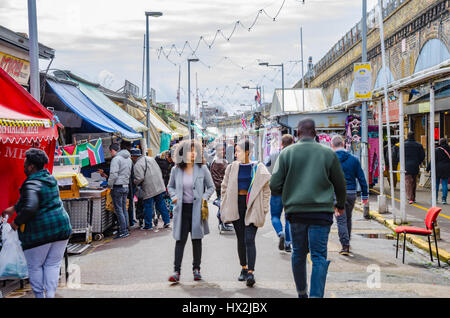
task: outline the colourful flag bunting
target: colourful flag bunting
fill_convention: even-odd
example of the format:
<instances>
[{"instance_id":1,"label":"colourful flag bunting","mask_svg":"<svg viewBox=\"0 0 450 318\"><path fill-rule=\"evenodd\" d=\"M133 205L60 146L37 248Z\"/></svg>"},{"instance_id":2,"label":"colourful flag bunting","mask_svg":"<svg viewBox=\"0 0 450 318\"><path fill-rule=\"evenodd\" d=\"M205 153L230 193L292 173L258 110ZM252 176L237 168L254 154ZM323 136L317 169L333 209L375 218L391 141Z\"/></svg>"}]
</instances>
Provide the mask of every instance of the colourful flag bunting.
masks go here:
<instances>
[{"instance_id":1,"label":"colourful flag bunting","mask_svg":"<svg viewBox=\"0 0 450 318\"><path fill-rule=\"evenodd\" d=\"M89 161L89 156L87 148L88 147L88 143L84 143L76 146L77 152L77 154L78 156L79 154L81 167L89 166L90 160Z\"/></svg>"},{"instance_id":2,"label":"colourful flag bunting","mask_svg":"<svg viewBox=\"0 0 450 318\"><path fill-rule=\"evenodd\" d=\"M102 141L100 137L95 144L95 145L90 144L92 143L88 143L87 148L87 150L89 155L89 159L91 166L96 165L105 162L104 157L102 143Z\"/></svg>"},{"instance_id":3,"label":"colourful flag bunting","mask_svg":"<svg viewBox=\"0 0 450 318\"><path fill-rule=\"evenodd\" d=\"M73 146L68 146L62 147L62 152L64 156L75 156L76 154L77 148L76 150L76 145L71 145ZM75 160L77 159L73 158L68 158L68 161L66 158L65 163L66 165L70 165L70 164L74 165L76 164Z\"/></svg>"}]
</instances>

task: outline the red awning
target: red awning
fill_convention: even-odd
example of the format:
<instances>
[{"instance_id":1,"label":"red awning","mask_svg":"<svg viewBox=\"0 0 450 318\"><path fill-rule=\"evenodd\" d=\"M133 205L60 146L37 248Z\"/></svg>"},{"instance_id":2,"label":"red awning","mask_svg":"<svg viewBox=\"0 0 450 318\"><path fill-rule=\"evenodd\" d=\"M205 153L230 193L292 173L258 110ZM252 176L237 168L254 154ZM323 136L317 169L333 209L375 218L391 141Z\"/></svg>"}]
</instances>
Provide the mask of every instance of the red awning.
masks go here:
<instances>
[{"instance_id":1,"label":"red awning","mask_svg":"<svg viewBox=\"0 0 450 318\"><path fill-rule=\"evenodd\" d=\"M57 139L58 135L57 127L52 113L50 112L39 103L20 85L4 71L0 68L0 143L13 143L32 142Z\"/></svg>"}]
</instances>

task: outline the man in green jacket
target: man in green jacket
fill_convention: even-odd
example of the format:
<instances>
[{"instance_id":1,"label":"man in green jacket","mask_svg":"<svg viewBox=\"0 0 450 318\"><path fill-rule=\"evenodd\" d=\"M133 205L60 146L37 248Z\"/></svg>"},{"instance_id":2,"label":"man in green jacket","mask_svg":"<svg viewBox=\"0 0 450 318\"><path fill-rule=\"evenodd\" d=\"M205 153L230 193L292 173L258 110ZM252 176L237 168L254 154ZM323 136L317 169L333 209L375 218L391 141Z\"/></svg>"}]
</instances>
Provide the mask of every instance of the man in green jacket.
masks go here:
<instances>
[{"instance_id":1,"label":"man in green jacket","mask_svg":"<svg viewBox=\"0 0 450 318\"><path fill-rule=\"evenodd\" d=\"M310 297L323 297L325 288L327 272L330 261L327 261L327 246L330 229L333 222L333 213L338 216L344 213L346 197L346 186L345 177L339 159L332 149L315 142L316 133L314 120L308 118L300 121L298 127L299 142L281 151L274 168L270 183L272 195L281 195L286 217L290 223L293 247L292 266L297 291L300 298L307 298L306 257L309 250L311 254L312 266Z\"/></svg>"}]
</instances>

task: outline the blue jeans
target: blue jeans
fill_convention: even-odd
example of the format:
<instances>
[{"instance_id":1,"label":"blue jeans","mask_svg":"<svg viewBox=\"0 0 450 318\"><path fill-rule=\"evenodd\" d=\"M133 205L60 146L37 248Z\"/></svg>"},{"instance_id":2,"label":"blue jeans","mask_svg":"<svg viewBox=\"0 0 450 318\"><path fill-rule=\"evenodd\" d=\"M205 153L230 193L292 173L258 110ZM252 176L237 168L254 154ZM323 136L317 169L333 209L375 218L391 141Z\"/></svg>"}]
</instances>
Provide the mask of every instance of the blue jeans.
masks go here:
<instances>
[{"instance_id":1,"label":"blue jeans","mask_svg":"<svg viewBox=\"0 0 450 318\"><path fill-rule=\"evenodd\" d=\"M283 226L280 219L283 208L282 201L282 197L280 196L276 196L272 195L270 199L270 204L271 218L272 224L278 236L282 233L283 233ZM285 217L285 245L287 246L291 244L291 239L290 226L289 222Z\"/></svg>"},{"instance_id":2,"label":"blue jeans","mask_svg":"<svg viewBox=\"0 0 450 318\"><path fill-rule=\"evenodd\" d=\"M153 203L155 202L156 209L161 213L162 218L164 222L164 224L166 224L170 223L170 218L168 210L164 200L164 196L165 192L148 199L144 200L144 214L145 228L152 228L153 208Z\"/></svg>"},{"instance_id":3,"label":"blue jeans","mask_svg":"<svg viewBox=\"0 0 450 318\"><path fill-rule=\"evenodd\" d=\"M441 181L442 183L442 201L446 201L448 193L448 178L441 178L437 177L436 190L436 198L438 198L439 188Z\"/></svg>"},{"instance_id":4,"label":"blue jeans","mask_svg":"<svg viewBox=\"0 0 450 318\"><path fill-rule=\"evenodd\" d=\"M114 186L111 191L111 195L114 206L115 211L119 225L119 234L124 234L128 233L128 226L129 222L128 217L127 205L128 187Z\"/></svg>"},{"instance_id":5,"label":"blue jeans","mask_svg":"<svg viewBox=\"0 0 450 318\"><path fill-rule=\"evenodd\" d=\"M292 253L292 268L297 291L299 297L307 294L307 276L306 264L308 251L311 255L312 267L310 293L310 297L323 298L324 294L327 272L330 261L327 261L327 248L328 238L331 226L311 225L300 223L291 223L291 228L293 248Z\"/></svg>"}]
</instances>

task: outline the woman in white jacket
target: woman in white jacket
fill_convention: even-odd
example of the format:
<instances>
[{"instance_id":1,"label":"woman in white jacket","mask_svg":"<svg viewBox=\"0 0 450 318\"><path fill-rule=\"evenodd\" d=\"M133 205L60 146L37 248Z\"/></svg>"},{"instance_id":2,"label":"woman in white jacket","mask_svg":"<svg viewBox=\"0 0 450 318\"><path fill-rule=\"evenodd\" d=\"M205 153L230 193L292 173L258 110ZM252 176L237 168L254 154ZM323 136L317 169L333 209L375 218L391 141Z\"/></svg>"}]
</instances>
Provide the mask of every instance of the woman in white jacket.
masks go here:
<instances>
[{"instance_id":1,"label":"woman in white jacket","mask_svg":"<svg viewBox=\"0 0 450 318\"><path fill-rule=\"evenodd\" d=\"M180 143L175 150L175 160L176 166L172 168L168 186L168 191L172 201L175 205L173 213L173 235L176 241L175 250L174 273L169 277L169 281L174 282L178 282L180 278L181 266L185 245L190 231L192 240L193 252L193 270L194 280L201 280L200 269L202 246L202 239L204 235L209 234L208 220L202 217L202 202L207 201L214 192L215 188L211 175L207 167L203 164L201 144L193 140L187 140Z\"/></svg>"},{"instance_id":2,"label":"woman in white jacket","mask_svg":"<svg viewBox=\"0 0 450 318\"><path fill-rule=\"evenodd\" d=\"M250 145L249 141L243 141L236 146L236 154L237 160L227 167L221 187L221 218L224 223L232 222L234 227L237 238L238 255L242 269L238 281L247 281L247 286L252 287L255 283L254 271L256 258L256 249L255 240L257 229L264 225L266 215L269 211L270 193L269 183L271 175L263 163L251 163L249 159L250 153Z\"/></svg>"}]
</instances>

